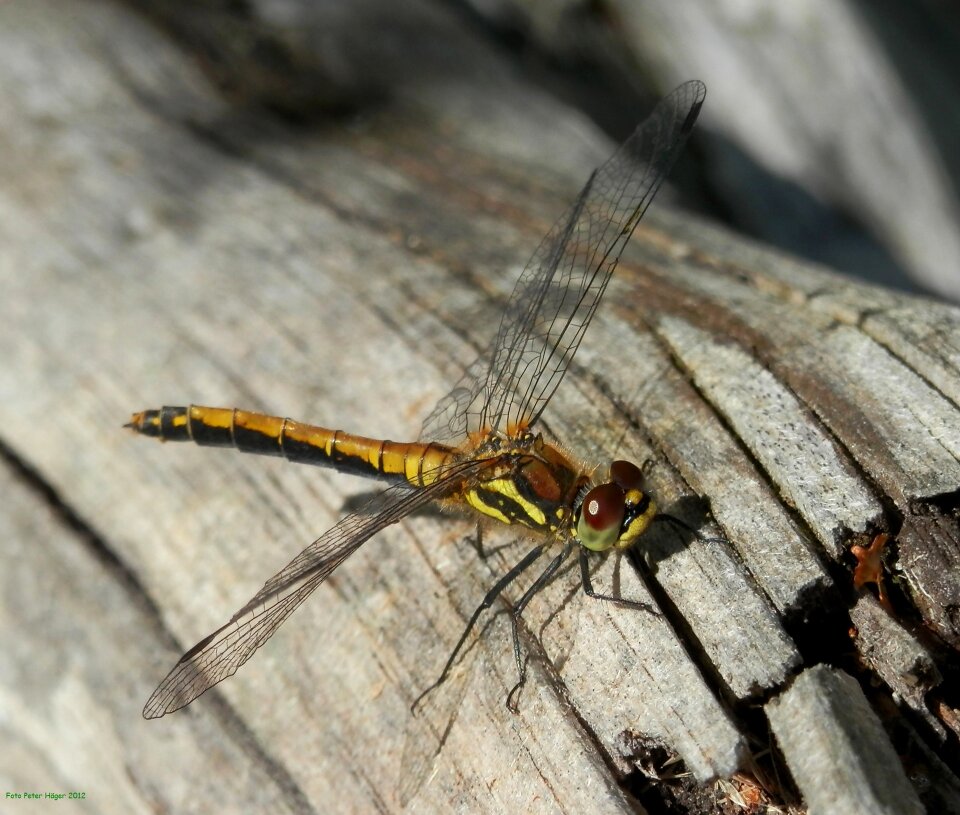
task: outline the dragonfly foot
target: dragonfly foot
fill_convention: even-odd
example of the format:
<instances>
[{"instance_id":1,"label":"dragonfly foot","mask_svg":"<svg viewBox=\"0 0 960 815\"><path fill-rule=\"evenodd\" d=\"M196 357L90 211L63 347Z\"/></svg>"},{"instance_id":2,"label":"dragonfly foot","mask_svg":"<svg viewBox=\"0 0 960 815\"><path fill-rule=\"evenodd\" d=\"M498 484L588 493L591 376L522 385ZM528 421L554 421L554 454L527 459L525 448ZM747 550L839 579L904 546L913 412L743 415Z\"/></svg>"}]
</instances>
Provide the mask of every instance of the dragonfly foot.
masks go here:
<instances>
[{"instance_id":1,"label":"dragonfly foot","mask_svg":"<svg viewBox=\"0 0 960 815\"><path fill-rule=\"evenodd\" d=\"M523 687L526 683L526 677L524 674L520 679L512 688L507 695L505 702L507 708L513 715L519 715L519 695Z\"/></svg>"},{"instance_id":2,"label":"dragonfly foot","mask_svg":"<svg viewBox=\"0 0 960 815\"><path fill-rule=\"evenodd\" d=\"M445 677L441 677L419 694L410 706L410 711L413 716L418 716L418 709L425 698L440 686L444 680Z\"/></svg>"}]
</instances>

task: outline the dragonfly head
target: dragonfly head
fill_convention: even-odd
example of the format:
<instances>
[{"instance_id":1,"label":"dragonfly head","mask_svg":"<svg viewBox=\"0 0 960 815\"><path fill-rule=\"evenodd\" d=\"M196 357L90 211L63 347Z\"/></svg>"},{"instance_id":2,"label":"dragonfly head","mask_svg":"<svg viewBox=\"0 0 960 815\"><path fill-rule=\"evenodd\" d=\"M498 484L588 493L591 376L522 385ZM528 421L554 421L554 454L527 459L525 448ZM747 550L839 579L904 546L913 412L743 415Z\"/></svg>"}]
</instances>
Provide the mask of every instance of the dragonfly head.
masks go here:
<instances>
[{"instance_id":1,"label":"dragonfly head","mask_svg":"<svg viewBox=\"0 0 960 815\"><path fill-rule=\"evenodd\" d=\"M630 462L617 460L612 462L608 481L592 488L586 493L576 510L576 535L579 542L591 551L604 551L611 548L622 549L629 548L647 528L656 513L656 504L642 489L642 474L640 468Z\"/></svg>"}]
</instances>

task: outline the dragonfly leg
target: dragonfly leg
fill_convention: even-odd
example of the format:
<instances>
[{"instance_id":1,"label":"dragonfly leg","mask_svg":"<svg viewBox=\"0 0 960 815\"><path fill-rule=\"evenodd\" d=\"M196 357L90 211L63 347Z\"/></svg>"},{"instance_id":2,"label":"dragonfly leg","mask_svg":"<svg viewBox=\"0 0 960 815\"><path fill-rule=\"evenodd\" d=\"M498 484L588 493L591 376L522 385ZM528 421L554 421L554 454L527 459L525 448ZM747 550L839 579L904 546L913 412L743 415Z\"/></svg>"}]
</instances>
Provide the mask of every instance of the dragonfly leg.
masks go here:
<instances>
[{"instance_id":1,"label":"dragonfly leg","mask_svg":"<svg viewBox=\"0 0 960 815\"><path fill-rule=\"evenodd\" d=\"M695 528L678 517L665 513L657 513L652 520L652 522L668 523L673 525L673 526L689 533L704 543L713 543L717 542L724 543L729 543L725 538L706 538Z\"/></svg>"},{"instance_id":2,"label":"dragonfly leg","mask_svg":"<svg viewBox=\"0 0 960 815\"><path fill-rule=\"evenodd\" d=\"M587 549L581 546L579 554L579 560L581 572L581 580L584 593L591 598L615 603L630 608L641 610L659 616L658 612L648 604L644 602L596 592L593 587L590 575Z\"/></svg>"},{"instance_id":3,"label":"dragonfly leg","mask_svg":"<svg viewBox=\"0 0 960 815\"><path fill-rule=\"evenodd\" d=\"M574 543L571 541L566 544L561 552L552 560L520 599L511 615L511 619L514 653L518 671L518 681L508 694L506 705L515 714L518 710L514 696L522 689L526 679L526 669L524 660L522 659L518 627L519 619L531 599L544 588L571 552Z\"/></svg>"},{"instance_id":4,"label":"dragonfly leg","mask_svg":"<svg viewBox=\"0 0 960 815\"><path fill-rule=\"evenodd\" d=\"M485 550L483 543L482 524L478 521L476 527L476 535L473 539L474 548L476 549L478 556L481 560L486 561L490 553Z\"/></svg>"},{"instance_id":5,"label":"dragonfly leg","mask_svg":"<svg viewBox=\"0 0 960 815\"><path fill-rule=\"evenodd\" d=\"M656 461L651 457L647 457L642 464L640 468L642 480L645 484L650 472L656 465Z\"/></svg>"},{"instance_id":6,"label":"dragonfly leg","mask_svg":"<svg viewBox=\"0 0 960 815\"><path fill-rule=\"evenodd\" d=\"M510 541L497 545L488 548L484 543L483 526L483 521L478 521L476 528L476 535L466 536L470 541L471 545L476 551L480 559L484 561L488 560L492 554L508 548L513 544Z\"/></svg>"},{"instance_id":7,"label":"dragonfly leg","mask_svg":"<svg viewBox=\"0 0 960 815\"><path fill-rule=\"evenodd\" d=\"M486 594L471 616L462 634L450 655L438 679L427 688L416 698L411 706L411 712L415 713L418 706L425 697L445 681L459 653L480 616L484 610L490 608L502 591L534 562L539 558L543 551L545 545L539 544L532 549L499 580Z\"/></svg>"}]
</instances>

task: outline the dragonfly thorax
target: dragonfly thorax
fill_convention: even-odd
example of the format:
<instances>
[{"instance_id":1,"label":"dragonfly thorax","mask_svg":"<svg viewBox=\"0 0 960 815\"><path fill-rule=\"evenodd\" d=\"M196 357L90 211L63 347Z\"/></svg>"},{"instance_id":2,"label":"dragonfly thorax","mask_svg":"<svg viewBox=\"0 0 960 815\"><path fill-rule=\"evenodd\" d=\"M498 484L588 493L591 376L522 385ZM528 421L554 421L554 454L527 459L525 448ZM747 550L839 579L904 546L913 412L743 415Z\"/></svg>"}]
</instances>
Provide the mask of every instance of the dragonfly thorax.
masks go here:
<instances>
[{"instance_id":1,"label":"dragonfly thorax","mask_svg":"<svg viewBox=\"0 0 960 815\"><path fill-rule=\"evenodd\" d=\"M656 504L642 489L642 471L635 465L622 459L611 462L609 480L588 490L575 504L574 511L576 538L584 547L593 551L604 551L611 548L626 549L633 545L648 527L656 513Z\"/></svg>"},{"instance_id":2,"label":"dragonfly thorax","mask_svg":"<svg viewBox=\"0 0 960 815\"><path fill-rule=\"evenodd\" d=\"M584 481L584 474L558 448L544 441L541 435L528 434L500 448L496 465L478 478L463 491L463 497L474 509L503 523L518 524L543 533L554 533L570 525L575 499Z\"/></svg>"}]
</instances>

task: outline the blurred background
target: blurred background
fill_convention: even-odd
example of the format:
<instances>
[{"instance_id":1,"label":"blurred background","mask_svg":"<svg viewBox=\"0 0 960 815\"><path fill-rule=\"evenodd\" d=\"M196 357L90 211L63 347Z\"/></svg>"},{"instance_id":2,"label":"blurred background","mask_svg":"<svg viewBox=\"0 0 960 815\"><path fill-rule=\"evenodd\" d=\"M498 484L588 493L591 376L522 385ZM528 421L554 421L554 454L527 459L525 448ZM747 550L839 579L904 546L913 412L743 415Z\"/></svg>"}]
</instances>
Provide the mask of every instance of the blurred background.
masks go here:
<instances>
[{"instance_id":1,"label":"blurred background","mask_svg":"<svg viewBox=\"0 0 960 815\"><path fill-rule=\"evenodd\" d=\"M622 140L657 98L685 79L700 78L708 84L708 101L684 165L672 180L688 206L759 240L867 280L960 301L960 205L958 199L960 112L960 12L956 4L935 0L791 0L787 3L768 0L406 0L400 3L377 0L128 0L192 55L234 105L270 108L294 124L359 114L404 97L444 99L445 115L470 127L517 93L532 105L529 85L583 113L615 141Z\"/></svg>"}]
</instances>

